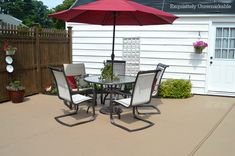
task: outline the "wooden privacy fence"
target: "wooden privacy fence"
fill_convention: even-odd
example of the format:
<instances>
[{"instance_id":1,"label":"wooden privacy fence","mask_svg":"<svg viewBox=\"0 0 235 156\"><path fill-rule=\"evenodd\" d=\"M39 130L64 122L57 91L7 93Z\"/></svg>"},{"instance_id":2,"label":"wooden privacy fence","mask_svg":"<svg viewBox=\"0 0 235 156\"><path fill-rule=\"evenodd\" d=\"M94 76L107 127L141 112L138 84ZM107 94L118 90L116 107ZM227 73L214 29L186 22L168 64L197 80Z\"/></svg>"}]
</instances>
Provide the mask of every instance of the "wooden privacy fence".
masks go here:
<instances>
[{"instance_id":1,"label":"wooden privacy fence","mask_svg":"<svg viewBox=\"0 0 235 156\"><path fill-rule=\"evenodd\" d=\"M45 29L41 29L37 27L32 28L28 29L24 28L18 28L15 26L2 23L0 25L0 59L1 57L0 66L0 102L4 101L9 100L8 93L6 90L6 87L11 80L20 80L26 88L26 95L30 95L40 93L44 88L52 83L52 78L47 66L59 66L65 63L72 63L72 34L71 32L73 28L69 27L67 32L66 30ZM13 55L13 66L15 70L12 74L8 74L6 70L6 65L7 65L5 60L6 54L2 47L4 41L8 41L9 45L17 48L15 55Z\"/></svg>"}]
</instances>

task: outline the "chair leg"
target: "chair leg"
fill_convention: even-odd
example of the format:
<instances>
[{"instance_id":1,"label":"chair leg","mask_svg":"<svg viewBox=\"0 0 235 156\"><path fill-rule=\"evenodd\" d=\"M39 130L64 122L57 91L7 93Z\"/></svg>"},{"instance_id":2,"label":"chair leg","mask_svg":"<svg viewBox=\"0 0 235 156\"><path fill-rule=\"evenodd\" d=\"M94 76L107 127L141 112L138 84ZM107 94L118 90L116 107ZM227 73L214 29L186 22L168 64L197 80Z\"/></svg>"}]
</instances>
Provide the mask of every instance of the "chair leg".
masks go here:
<instances>
[{"instance_id":1,"label":"chair leg","mask_svg":"<svg viewBox=\"0 0 235 156\"><path fill-rule=\"evenodd\" d=\"M88 113L91 106L88 106L87 109L86 113Z\"/></svg>"},{"instance_id":2,"label":"chair leg","mask_svg":"<svg viewBox=\"0 0 235 156\"><path fill-rule=\"evenodd\" d=\"M133 132L145 129L150 127L154 125L154 123L150 121L143 119L137 116L136 115L135 111L136 109L137 108L133 107L133 117L138 120L140 120L148 124L148 125L143 127L134 129L130 129L121 125L116 123L114 120L112 112L110 114L110 121L112 125L113 123L113 125L118 127L129 132Z\"/></svg>"},{"instance_id":3,"label":"chair leg","mask_svg":"<svg viewBox=\"0 0 235 156\"><path fill-rule=\"evenodd\" d=\"M101 90L100 95L100 103L103 104L103 92Z\"/></svg>"},{"instance_id":4,"label":"chair leg","mask_svg":"<svg viewBox=\"0 0 235 156\"><path fill-rule=\"evenodd\" d=\"M93 104L92 105L97 106L97 90L95 88L93 91ZM86 112L88 113L91 106L91 105L89 105ZM101 94L102 94L102 93L101 92ZM101 99L101 101L102 101L102 100Z\"/></svg>"},{"instance_id":5,"label":"chair leg","mask_svg":"<svg viewBox=\"0 0 235 156\"><path fill-rule=\"evenodd\" d=\"M89 105L87 108L86 114L87 113L88 113L91 106L92 108L92 112L95 117L95 107L92 103L92 106Z\"/></svg>"},{"instance_id":6,"label":"chair leg","mask_svg":"<svg viewBox=\"0 0 235 156\"><path fill-rule=\"evenodd\" d=\"M55 120L61 124L65 126L71 127L82 124L96 120L95 119L95 110L94 105L92 102L93 113L91 119L85 121L79 122L72 124L68 124L61 121L60 119L68 116L72 116L78 114L78 107L79 109L78 105L75 105L75 110L76 108L75 112L63 115L62 115L55 117Z\"/></svg>"},{"instance_id":7,"label":"chair leg","mask_svg":"<svg viewBox=\"0 0 235 156\"><path fill-rule=\"evenodd\" d=\"M148 104L144 105L141 105L136 107L136 110L137 114L142 115L148 115L157 114L161 114L160 110L155 106L153 105ZM156 110L156 112L152 112L144 113L139 112L138 108L144 108L145 107L150 107Z\"/></svg>"},{"instance_id":8,"label":"chair leg","mask_svg":"<svg viewBox=\"0 0 235 156\"><path fill-rule=\"evenodd\" d=\"M104 105L108 95L109 95L107 92L102 101L103 103L102 104Z\"/></svg>"},{"instance_id":9,"label":"chair leg","mask_svg":"<svg viewBox=\"0 0 235 156\"><path fill-rule=\"evenodd\" d=\"M114 107L113 111L116 112L114 113L118 115L118 119L122 119L121 118L122 109L114 106L113 109Z\"/></svg>"},{"instance_id":10,"label":"chair leg","mask_svg":"<svg viewBox=\"0 0 235 156\"><path fill-rule=\"evenodd\" d=\"M71 110L73 110L73 104L70 102L68 102L64 100L64 102L65 106L66 106Z\"/></svg>"},{"instance_id":11,"label":"chair leg","mask_svg":"<svg viewBox=\"0 0 235 156\"><path fill-rule=\"evenodd\" d=\"M146 123L148 123L148 125L147 126L136 129L137 130L142 130L150 127L154 125L154 123L150 121L144 119L137 116L135 112L136 111L136 107L133 107L133 112L134 118L142 121Z\"/></svg>"}]
</instances>

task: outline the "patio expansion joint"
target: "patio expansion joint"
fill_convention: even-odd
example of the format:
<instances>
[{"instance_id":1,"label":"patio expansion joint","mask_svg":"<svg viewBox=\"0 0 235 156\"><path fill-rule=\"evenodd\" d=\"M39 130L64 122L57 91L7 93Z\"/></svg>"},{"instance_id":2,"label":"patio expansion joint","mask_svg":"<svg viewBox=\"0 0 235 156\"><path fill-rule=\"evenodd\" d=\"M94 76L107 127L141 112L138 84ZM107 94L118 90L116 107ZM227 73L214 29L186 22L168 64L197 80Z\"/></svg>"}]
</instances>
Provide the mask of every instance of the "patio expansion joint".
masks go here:
<instances>
[{"instance_id":1,"label":"patio expansion joint","mask_svg":"<svg viewBox=\"0 0 235 156\"><path fill-rule=\"evenodd\" d=\"M192 156L196 154L196 153L200 148L209 138L216 130L225 119L233 109L235 106L235 102L225 113L221 118L212 128L208 133L199 143L190 153L189 156Z\"/></svg>"}]
</instances>

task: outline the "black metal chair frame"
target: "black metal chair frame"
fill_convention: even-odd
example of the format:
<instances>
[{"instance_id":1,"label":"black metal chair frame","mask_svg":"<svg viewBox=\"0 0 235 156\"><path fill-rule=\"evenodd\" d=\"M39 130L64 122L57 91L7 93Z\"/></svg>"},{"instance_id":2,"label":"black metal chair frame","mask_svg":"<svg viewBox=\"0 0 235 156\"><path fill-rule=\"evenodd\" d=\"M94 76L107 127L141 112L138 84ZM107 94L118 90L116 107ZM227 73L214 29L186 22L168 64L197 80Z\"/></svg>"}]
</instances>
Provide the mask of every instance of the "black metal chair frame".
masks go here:
<instances>
[{"instance_id":1,"label":"black metal chair frame","mask_svg":"<svg viewBox=\"0 0 235 156\"><path fill-rule=\"evenodd\" d=\"M136 106L136 111L139 115L143 115L156 114L161 114L160 110L155 106L150 104L145 104L141 105L137 107ZM160 63L157 65L157 69L160 69L160 73L161 71L162 73L159 78L160 79L158 83L159 83L156 90L160 90L159 89L163 75L167 67L169 67L169 65L165 65L165 64ZM153 112L143 113L138 110L138 108L147 108L145 107L149 108L147 107L155 109L155 111ZM157 74L154 81L155 82L157 82Z\"/></svg>"},{"instance_id":2,"label":"black metal chair frame","mask_svg":"<svg viewBox=\"0 0 235 156\"><path fill-rule=\"evenodd\" d=\"M150 127L154 125L154 123L150 121L144 119L137 116L136 111L136 107L137 109L138 105L134 106L132 105L133 97L136 85L136 83L138 79L139 75L144 74L151 73L155 73L155 78L157 74L160 70L158 69L155 70L143 71L138 72L134 85L134 87L133 91L131 95L131 99L130 106L127 107L123 105L124 107L128 108L132 107L132 110L133 116L135 119L140 120L148 124L148 125L143 127L134 129L130 129L122 125L116 123L113 116L113 112L112 112L114 105L112 104L115 103L121 105L115 101L113 101L113 103L112 102L110 107L111 109L110 116L110 120L111 124L115 125L116 126L129 132L133 132L145 129ZM151 97L152 97L150 93L149 97L150 95L150 97L148 102L145 103L150 103L151 101ZM113 92L120 93L119 91L115 90L113 90ZM151 94L153 89L154 88L151 88ZM153 85L154 81L154 79L152 83Z\"/></svg>"},{"instance_id":3,"label":"black metal chair frame","mask_svg":"<svg viewBox=\"0 0 235 156\"><path fill-rule=\"evenodd\" d=\"M51 71L52 74L55 81L58 92L58 95L59 99L64 100L62 101L67 102L72 103L70 104L74 106L67 106L71 109L76 111L73 112L68 114L57 116L56 115L55 120L61 124L66 126L71 127L82 124L96 120L95 119L95 110L94 105L95 101L94 101L95 99L94 98L90 100L86 100L88 101L92 101L90 102L92 109L92 115L91 119L84 121L79 122L72 124L68 124L61 121L60 119L68 116L72 116L78 114L79 107L80 103L74 103L72 99L72 94L73 96L71 89L69 89L70 96L71 102L66 100L60 96L57 82L55 76L53 72L53 70L58 72L62 72L64 76L66 81L66 86L67 84L68 88L70 88L63 69L62 69L55 67L48 67Z\"/></svg>"}]
</instances>

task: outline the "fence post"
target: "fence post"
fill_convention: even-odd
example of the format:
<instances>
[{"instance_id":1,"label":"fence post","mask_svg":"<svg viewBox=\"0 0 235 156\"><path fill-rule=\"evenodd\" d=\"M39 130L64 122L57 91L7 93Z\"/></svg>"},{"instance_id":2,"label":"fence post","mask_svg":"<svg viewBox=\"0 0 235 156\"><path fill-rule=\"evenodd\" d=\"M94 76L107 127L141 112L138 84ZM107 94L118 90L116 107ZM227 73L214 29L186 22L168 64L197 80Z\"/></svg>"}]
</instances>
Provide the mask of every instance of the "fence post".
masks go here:
<instances>
[{"instance_id":1,"label":"fence post","mask_svg":"<svg viewBox=\"0 0 235 156\"><path fill-rule=\"evenodd\" d=\"M39 34L39 30L38 26L35 26L34 31L35 29L35 50L36 54L37 68L37 84L38 92L41 92L42 90L42 86L41 71L41 56L40 51L39 47L40 49Z\"/></svg>"},{"instance_id":2,"label":"fence post","mask_svg":"<svg viewBox=\"0 0 235 156\"><path fill-rule=\"evenodd\" d=\"M68 28L68 33L69 45L68 49L69 53L69 63L72 63L72 27L70 26L66 27Z\"/></svg>"}]
</instances>

